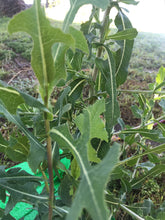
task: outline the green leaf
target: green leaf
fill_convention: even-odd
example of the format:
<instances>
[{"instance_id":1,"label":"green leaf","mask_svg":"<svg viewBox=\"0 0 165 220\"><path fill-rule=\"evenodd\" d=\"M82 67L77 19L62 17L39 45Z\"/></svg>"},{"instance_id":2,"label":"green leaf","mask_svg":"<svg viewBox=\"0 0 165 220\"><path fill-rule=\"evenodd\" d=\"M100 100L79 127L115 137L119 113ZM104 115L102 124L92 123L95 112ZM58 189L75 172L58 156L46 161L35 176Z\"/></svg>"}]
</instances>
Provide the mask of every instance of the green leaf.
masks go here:
<instances>
[{"instance_id":1,"label":"green leaf","mask_svg":"<svg viewBox=\"0 0 165 220\"><path fill-rule=\"evenodd\" d=\"M1 133L0 134L0 152L5 153L8 146L8 141L6 141L3 137Z\"/></svg>"},{"instance_id":2,"label":"green leaf","mask_svg":"<svg viewBox=\"0 0 165 220\"><path fill-rule=\"evenodd\" d=\"M90 123L89 112L85 111L84 115L84 119L82 132L80 137L78 140L74 140L71 135L68 129L67 125L63 125L57 128L52 129L51 134L52 137L61 147L70 149L77 161L81 170L81 179L80 184L77 191L70 211L66 219L69 220L77 220L81 213L84 208L88 211L92 219L98 220L103 219L108 219L108 213L104 199L104 190L110 174L114 168L118 160L119 152L119 144L115 143L111 148L111 149L103 160L97 165L91 166L88 160L87 151L87 144L89 140L90 127ZM99 175L99 181L97 180Z\"/></svg>"},{"instance_id":3,"label":"green leaf","mask_svg":"<svg viewBox=\"0 0 165 220\"><path fill-rule=\"evenodd\" d=\"M96 6L105 10L109 3L109 0L101 0L103 1L97 0L70 0L70 8L64 20L63 25L63 31L66 33L70 32L69 31L69 27L72 23L74 19L76 14L80 7L86 4L91 4ZM53 57L55 65L56 71L57 73L61 73L64 77L66 75L65 64L65 55L68 48L67 46L63 46L62 44L58 44L54 46L52 52L53 50ZM72 37L74 37L76 44L78 47L76 47L82 50L83 48L83 51L89 53L87 48L87 44L86 42L80 33L79 31L79 33L72 28L70 30L72 34L73 33ZM80 48L79 47L78 42L80 41L81 38L83 43L84 44L80 43ZM77 32L76 34L75 36L75 32Z\"/></svg>"},{"instance_id":4,"label":"green leaf","mask_svg":"<svg viewBox=\"0 0 165 220\"><path fill-rule=\"evenodd\" d=\"M33 97L25 93L18 90L17 90L20 94L24 100L25 103L30 106L34 108L38 108L40 110L48 113L49 120L52 120L53 119L53 115L40 101Z\"/></svg>"},{"instance_id":5,"label":"green leaf","mask_svg":"<svg viewBox=\"0 0 165 220\"><path fill-rule=\"evenodd\" d=\"M127 4L138 5L136 4L140 3L134 0L120 0L120 2Z\"/></svg>"},{"instance_id":6,"label":"green leaf","mask_svg":"<svg viewBox=\"0 0 165 220\"><path fill-rule=\"evenodd\" d=\"M131 110L133 114L136 118L142 118L143 112L140 108L139 110L139 107L136 105L132 105L131 108Z\"/></svg>"},{"instance_id":7,"label":"green leaf","mask_svg":"<svg viewBox=\"0 0 165 220\"><path fill-rule=\"evenodd\" d=\"M75 41L75 48L76 48L84 52L85 53L89 54L88 45L85 37L82 32L72 27L69 27L69 33L71 34Z\"/></svg>"},{"instance_id":8,"label":"green leaf","mask_svg":"<svg viewBox=\"0 0 165 220\"><path fill-rule=\"evenodd\" d=\"M28 156L28 161L29 165L33 172L37 172L36 171L42 161L44 160L46 152L45 148L43 147L37 139L23 124L19 117L20 116L15 116L11 114L7 110L1 103L0 106L0 112L3 113L8 120L13 123L26 135L30 142L30 152ZM37 154L37 158L36 156Z\"/></svg>"},{"instance_id":9,"label":"green leaf","mask_svg":"<svg viewBox=\"0 0 165 220\"><path fill-rule=\"evenodd\" d=\"M76 79L69 84L69 85L71 88L71 90L69 94L68 95L68 101L72 103L73 104L75 103L77 99L79 99L82 93L83 87L86 80L83 78L80 78Z\"/></svg>"},{"instance_id":10,"label":"green leaf","mask_svg":"<svg viewBox=\"0 0 165 220\"><path fill-rule=\"evenodd\" d=\"M20 104L22 103L26 103L28 105L32 107L37 108L43 111L48 113L49 115L50 120L51 120L53 116L52 114L40 101L33 97L28 94L25 93L17 89L11 87L7 84L1 81L0 82L0 88L3 87L5 87L3 88L9 91L11 90L14 92L12 93L18 94L17 100L20 96ZM13 100L13 98L11 103L10 101L10 105L14 105ZM16 103L15 107L16 109L16 105L17 105ZM3 103L5 104L4 101ZM12 112L11 113L12 115Z\"/></svg>"},{"instance_id":11,"label":"green leaf","mask_svg":"<svg viewBox=\"0 0 165 220\"><path fill-rule=\"evenodd\" d=\"M69 25L72 24L72 23L74 19L76 14L80 7L86 4L91 4L99 8L106 9L109 4L109 0L101 0L103 1L97 0L70 0L70 8L66 16L63 24L63 28L64 32L68 30Z\"/></svg>"},{"instance_id":12,"label":"green leaf","mask_svg":"<svg viewBox=\"0 0 165 220\"><path fill-rule=\"evenodd\" d=\"M144 152L135 156L131 157L128 158L124 160L119 162L118 165L124 164L130 161L137 159L146 155L148 155L154 153L159 154L163 152L164 150L165 152L165 144L162 144L154 148L152 148L148 150L147 150Z\"/></svg>"},{"instance_id":13,"label":"green leaf","mask_svg":"<svg viewBox=\"0 0 165 220\"><path fill-rule=\"evenodd\" d=\"M0 219L3 220L10 220L8 219L13 220L15 220L15 218L9 214L7 215L5 215L4 210L0 208Z\"/></svg>"},{"instance_id":14,"label":"green leaf","mask_svg":"<svg viewBox=\"0 0 165 220\"><path fill-rule=\"evenodd\" d=\"M128 74L128 67L132 52L134 40L124 40L122 41L117 41L118 45L119 43L120 48L116 53L116 79L117 87L125 82L126 79ZM115 19L115 24L118 29L119 32L122 31L132 28L131 22L129 20L127 16L121 11L119 11Z\"/></svg>"},{"instance_id":15,"label":"green leaf","mask_svg":"<svg viewBox=\"0 0 165 220\"><path fill-rule=\"evenodd\" d=\"M117 99L116 81L115 78L115 66L114 59L109 49L105 46L104 46L106 50L108 55L108 60L106 61L101 60L103 59L96 59L96 64L98 68L101 72L102 73L102 77L104 77L105 87L106 92L107 90L108 96L106 99L106 104L105 102L106 108L105 114L106 124L106 128L110 138L111 134L111 133L114 126L117 122L117 120L120 116L120 111ZM104 63L107 62L107 64ZM108 66L107 67L107 68L104 67Z\"/></svg>"},{"instance_id":16,"label":"green leaf","mask_svg":"<svg viewBox=\"0 0 165 220\"><path fill-rule=\"evenodd\" d=\"M131 183L131 187L133 188L137 188L138 186L139 185L144 183L146 179L154 178L155 177L163 172L165 172L165 165L161 164L160 164L158 165L157 165L153 168L151 169L140 178L138 179L134 179Z\"/></svg>"},{"instance_id":17,"label":"green leaf","mask_svg":"<svg viewBox=\"0 0 165 220\"><path fill-rule=\"evenodd\" d=\"M89 116L90 129L89 134L89 138L90 140L94 138L99 138L102 140L108 141L107 132L106 132L104 123L100 117L101 113L103 113L105 110L105 101L106 100L102 99L97 101L92 105L89 106L85 109L84 109L83 113L76 117L75 122L81 133L83 132L83 126L85 112L88 112Z\"/></svg>"},{"instance_id":18,"label":"green leaf","mask_svg":"<svg viewBox=\"0 0 165 220\"><path fill-rule=\"evenodd\" d=\"M83 131L83 128L84 116L88 111L89 117L90 130L89 132L88 151L88 157L89 161L95 162L99 162L100 161L97 156L96 152L93 148L91 144L91 140L94 138L98 138L107 142L108 142L108 138L107 133L105 129L105 126L101 118L100 119L101 112L102 114L105 110L105 100L103 99L96 102L96 103L92 105L87 107L83 112L83 114L80 114L77 118L76 116L75 122L81 133L82 135Z\"/></svg>"},{"instance_id":19,"label":"green leaf","mask_svg":"<svg viewBox=\"0 0 165 220\"><path fill-rule=\"evenodd\" d=\"M134 28L128 28L130 29L126 29L115 34L111 35L106 38L107 40L111 39L120 40L133 40L135 37L136 39L136 37L138 33L136 29Z\"/></svg>"},{"instance_id":20,"label":"green leaf","mask_svg":"<svg viewBox=\"0 0 165 220\"><path fill-rule=\"evenodd\" d=\"M74 158L71 163L71 174L73 177L73 178L77 180L80 176L80 169L77 162L75 158Z\"/></svg>"},{"instance_id":21,"label":"green leaf","mask_svg":"<svg viewBox=\"0 0 165 220\"><path fill-rule=\"evenodd\" d=\"M163 89L159 88L159 87L161 86L159 85L164 86L165 72L165 68L162 66L159 70L158 74L157 72L156 81L156 89L155 87L154 91L160 91Z\"/></svg>"},{"instance_id":22,"label":"green leaf","mask_svg":"<svg viewBox=\"0 0 165 220\"><path fill-rule=\"evenodd\" d=\"M163 110L164 112L165 110L165 99L162 98L160 102L159 103L159 104Z\"/></svg>"},{"instance_id":23,"label":"green leaf","mask_svg":"<svg viewBox=\"0 0 165 220\"><path fill-rule=\"evenodd\" d=\"M12 114L16 114L17 107L21 104L24 103L24 100L19 93L15 90L11 88L7 88L0 86L0 99L3 103L7 110Z\"/></svg>"},{"instance_id":24,"label":"green leaf","mask_svg":"<svg viewBox=\"0 0 165 220\"><path fill-rule=\"evenodd\" d=\"M46 201L48 200L47 196L41 196L37 193L36 189L39 185L40 187L40 181L43 179L40 177L33 176L27 173L23 170L20 170L20 168L14 168L10 169L6 172L4 168L2 167L0 167L0 190L5 191L7 190L10 193L9 200L6 206L5 210L5 214L8 214L13 208L16 204L16 203L24 200L36 204L36 200L42 202L42 201Z\"/></svg>"},{"instance_id":25,"label":"green leaf","mask_svg":"<svg viewBox=\"0 0 165 220\"><path fill-rule=\"evenodd\" d=\"M8 26L9 33L12 33L22 31L28 33L32 37L34 44L32 52L32 59L31 64L40 84L40 90L43 100L45 96L50 95L55 84L61 77L60 73L56 73L55 70L51 50L53 44L59 42L63 43L69 46L74 47L74 39L69 34L65 34L59 29L51 27L49 20L45 16L44 9L40 5L40 0L34 0L34 4L31 8L16 15L10 22Z\"/></svg>"},{"instance_id":26,"label":"green leaf","mask_svg":"<svg viewBox=\"0 0 165 220\"><path fill-rule=\"evenodd\" d=\"M159 137L159 132L155 130L143 129L129 129L121 131L122 134L130 134L128 135L132 134L136 134L138 133L146 138L150 139L151 140L157 141Z\"/></svg>"},{"instance_id":27,"label":"green leaf","mask_svg":"<svg viewBox=\"0 0 165 220\"><path fill-rule=\"evenodd\" d=\"M10 137L9 145L6 150L6 153L7 155L12 161L17 162L22 162L27 161L27 158L29 153L30 147L28 139L26 136L19 135L18 137Z\"/></svg>"}]
</instances>

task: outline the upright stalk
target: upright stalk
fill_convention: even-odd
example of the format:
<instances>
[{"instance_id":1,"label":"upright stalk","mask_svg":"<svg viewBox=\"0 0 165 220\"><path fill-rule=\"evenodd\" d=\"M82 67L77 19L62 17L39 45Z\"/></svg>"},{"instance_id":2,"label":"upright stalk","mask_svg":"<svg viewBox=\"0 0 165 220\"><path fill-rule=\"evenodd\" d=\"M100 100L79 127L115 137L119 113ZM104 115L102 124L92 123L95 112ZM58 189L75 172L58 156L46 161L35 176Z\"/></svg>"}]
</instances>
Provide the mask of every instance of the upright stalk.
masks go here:
<instances>
[{"instance_id":1,"label":"upright stalk","mask_svg":"<svg viewBox=\"0 0 165 220\"><path fill-rule=\"evenodd\" d=\"M109 6L106 10L104 14L104 17L102 23L102 28L100 34L100 43L104 43L105 41L105 34L107 30L108 27L109 29L109 16L111 8L111 6ZM96 66L96 64L95 64L92 76L93 81L96 81L97 75L98 74L98 70ZM97 53L96 58L97 58L101 57L103 49L102 47L99 47L97 51Z\"/></svg>"},{"instance_id":2,"label":"upright stalk","mask_svg":"<svg viewBox=\"0 0 165 220\"><path fill-rule=\"evenodd\" d=\"M47 113L44 114L45 120L45 129L47 137L46 139L47 147L47 154L48 166L49 182L49 213L48 220L52 220L53 214L53 210L54 194L54 187L53 172L53 168L52 151L52 147L50 133L50 121L48 120ZM47 108L48 108L48 94L45 98L44 103Z\"/></svg>"}]
</instances>

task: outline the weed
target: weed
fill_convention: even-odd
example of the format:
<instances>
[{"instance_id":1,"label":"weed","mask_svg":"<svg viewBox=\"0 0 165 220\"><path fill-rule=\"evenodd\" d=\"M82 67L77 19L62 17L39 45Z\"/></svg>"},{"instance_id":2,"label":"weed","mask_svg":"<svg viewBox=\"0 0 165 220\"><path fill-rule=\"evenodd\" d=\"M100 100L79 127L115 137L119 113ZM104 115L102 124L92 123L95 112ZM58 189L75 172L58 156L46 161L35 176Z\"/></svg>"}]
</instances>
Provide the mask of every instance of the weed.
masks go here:
<instances>
[{"instance_id":1,"label":"weed","mask_svg":"<svg viewBox=\"0 0 165 220\"><path fill-rule=\"evenodd\" d=\"M138 33L132 26L124 11L120 6L120 1L109 1L103 0L100 5L100 0L95 0L89 20L80 27L81 31L70 26L81 4L91 3L91 0L76 2L70 5L70 9L63 23L62 31L52 27L46 18L40 4L40 0L35 0L33 5L30 9L19 14L10 21L8 28L10 33L25 31L31 35L28 41L26 36L20 46L15 37L20 35L11 36L9 43L3 38L1 42L11 48L16 53L25 53L24 48L31 48L31 37L34 43L31 60L32 67L38 80L39 88L39 97L34 98L32 86L28 92L20 76L18 81L13 80L14 88L2 83L0 87L0 111L5 118L17 127L16 134L10 134L10 138L6 139L0 135L0 150L14 161L22 162L27 161L34 174L39 171L43 177L31 176L26 172L14 168L7 172L1 167L0 186L1 190L0 197L5 202L6 192L10 192L9 199L12 203L11 209L20 201L24 201L33 205L38 212L36 219L59 219L76 220L80 218L85 219L110 219L119 215L126 219L146 217L150 215L157 217L161 212L157 209L159 213L153 214L152 199L156 199L161 188L154 180L155 176L159 175L165 171L165 165L159 157L160 152L164 156L165 129L163 124L165 108L163 100L164 90L165 68L161 67L153 84L149 86L144 82L145 76L141 75L136 77L136 72L143 71L146 65L146 72L151 64L155 70L159 65L152 56L156 49L148 42L146 48L148 56L141 54L143 61L139 66L133 63L135 80L130 79L127 71L135 37ZM135 127L127 126L121 118L118 98L127 112L131 108L134 118L140 123ZM115 7L118 11L115 20L117 34L109 31L111 21L109 18L110 10ZM58 196L54 196L54 179L58 176L60 183ZM158 119L154 117L154 109L155 103L159 104L162 111ZM100 22L99 15L100 7L106 8L104 18ZM69 158L70 166L67 170L60 158ZM36 190L41 181L45 187L40 195ZM2 213L2 217L9 213L9 205ZM83 70L84 64L89 64L90 70ZM132 93L132 97L124 97L123 93ZM61 91L57 97L53 95L53 91ZM137 48L134 58L142 52ZM137 1L122 1L136 5ZM110 46L115 43L119 45L115 49ZM64 177L59 175L60 170L64 171ZM120 127L118 131L115 131L116 126ZM152 190L156 190L155 198ZM142 86L148 89L142 91ZM145 180L147 184L142 187ZM144 198L152 197L144 201ZM30 92L33 96L26 94ZM123 103L125 98L127 104ZM148 144L149 139L152 145ZM156 146L152 146L155 141ZM49 180L46 176L47 171ZM126 81L128 75L129 81Z\"/></svg>"}]
</instances>

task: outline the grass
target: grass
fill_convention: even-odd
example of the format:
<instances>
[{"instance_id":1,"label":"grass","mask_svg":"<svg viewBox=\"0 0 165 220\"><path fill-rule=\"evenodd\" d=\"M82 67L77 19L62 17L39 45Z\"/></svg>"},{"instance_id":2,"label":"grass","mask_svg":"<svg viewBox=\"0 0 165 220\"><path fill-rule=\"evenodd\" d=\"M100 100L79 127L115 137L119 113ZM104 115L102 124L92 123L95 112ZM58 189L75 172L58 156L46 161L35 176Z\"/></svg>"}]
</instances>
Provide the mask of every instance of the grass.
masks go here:
<instances>
[{"instance_id":1,"label":"grass","mask_svg":"<svg viewBox=\"0 0 165 220\"><path fill-rule=\"evenodd\" d=\"M33 45L31 38L27 34L23 33L18 33L11 35L8 34L7 30L7 26L10 19L5 17L1 18L0 19L0 62L7 62L11 60L12 60L19 55L29 61L30 61L32 45Z\"/></svg>"}]
</instances>

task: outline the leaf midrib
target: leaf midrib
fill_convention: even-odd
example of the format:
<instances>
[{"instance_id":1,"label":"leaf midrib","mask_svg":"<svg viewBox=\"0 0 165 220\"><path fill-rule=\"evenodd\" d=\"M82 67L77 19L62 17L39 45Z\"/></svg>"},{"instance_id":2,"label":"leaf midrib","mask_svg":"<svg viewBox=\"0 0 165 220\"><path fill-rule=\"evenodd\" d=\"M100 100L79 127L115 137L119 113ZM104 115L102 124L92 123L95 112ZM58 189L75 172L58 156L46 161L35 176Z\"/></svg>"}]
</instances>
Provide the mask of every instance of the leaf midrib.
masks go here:
<instances>
[{"instance_id":1,"label":"leaf midrib","mask_svg":"<svg viewBox=\"0 0 165 220\"><path fill-rule=\"evenodd\" d=\"M19 194L28 196L29 197L42 200L47 200L48 198L49 197L40 196L28 193L25 192L20 190L16 190L16 189L5 185L0 183L0 186L5 188L6 189L7 189Z\"/></svg>"},{"instance_id":2,"label":"leaf midrib","mask_svg":"<svg viewBox=\"0 0 165 220\"><path fill-rule=\"evenodd\" d=\"M38 9L39 8L38 5L38 1L36 1L36 8L35 6L36 11L37 25L38 35L40 48L41 52L41 56L43 68L43 75L44 81L44 85L43 85L45 89L48 85L48 81L47 74L46 66L46 62L44 58L45 58L44 54L44 50L42 38L40 26L39 12Z\"/></svg>"},{"instance_id":3,"label":"leaf midrib","mask_svg":"<svg viewBox=\"0 0 165 220\"><path fill-rule=\"evenodd\" d=\"M82 168L84 176L88 184L90 192L91 192L92 199L94 204L95 204L96 210L98 211L98 215L101 219L101 216L102 218L99 206L97 202L97 199L96 199L94 191L92 187L92 184L88 175L88 172L79 153L69 140L61 133L58 130L54 129L51 131L53 132L60 136L71 148L74 152L78 158Z\"/></svg>"}]
</instances>

